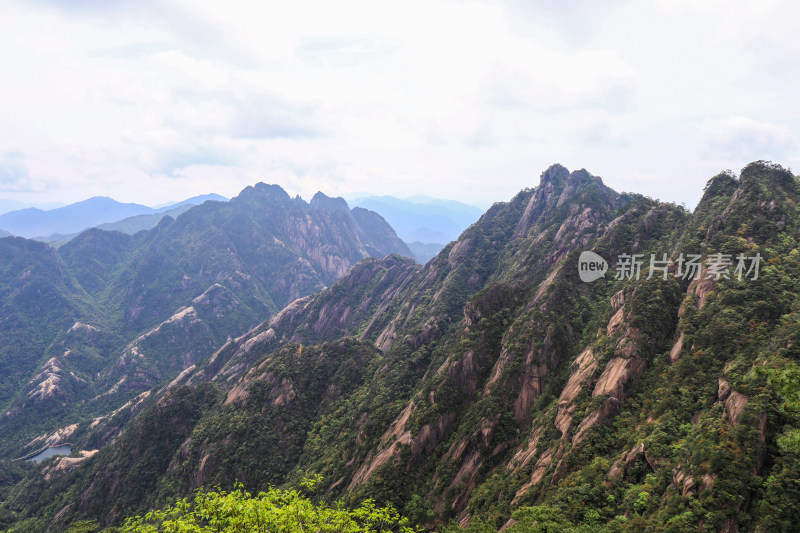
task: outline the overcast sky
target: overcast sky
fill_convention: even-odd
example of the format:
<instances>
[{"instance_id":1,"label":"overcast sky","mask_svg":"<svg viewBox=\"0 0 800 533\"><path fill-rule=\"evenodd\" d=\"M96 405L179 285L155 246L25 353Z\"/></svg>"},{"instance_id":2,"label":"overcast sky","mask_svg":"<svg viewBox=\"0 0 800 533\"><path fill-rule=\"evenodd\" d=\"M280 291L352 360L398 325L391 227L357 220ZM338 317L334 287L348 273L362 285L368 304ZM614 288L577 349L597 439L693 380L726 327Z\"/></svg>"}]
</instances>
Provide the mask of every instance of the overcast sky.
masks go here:
<instances>
[{"instance_id":1,"label":"overcast sky","mask_svg":"<svg viewBox=\"0 0 800 533\"><path fill-rule=\"evenodd\" d=\"M634 1L462 1L439 0L235 1L4 0L0 6L0 197L27 202L76 201L98 194L152 205L212 191L229 197L258 180L277 184L308 199L316 190L351 197L364 192L402 196L425 194L483 205L509 198L522 188L535 186L543 169L558 161L571 169L585 168L616 189L637 192L694 207L708 178L725 169L740 170L749 160L766 159L800 169L800 120L797 96L800 86L800 4L790 1L672 0Z\"/></svg>"}]
</instances>

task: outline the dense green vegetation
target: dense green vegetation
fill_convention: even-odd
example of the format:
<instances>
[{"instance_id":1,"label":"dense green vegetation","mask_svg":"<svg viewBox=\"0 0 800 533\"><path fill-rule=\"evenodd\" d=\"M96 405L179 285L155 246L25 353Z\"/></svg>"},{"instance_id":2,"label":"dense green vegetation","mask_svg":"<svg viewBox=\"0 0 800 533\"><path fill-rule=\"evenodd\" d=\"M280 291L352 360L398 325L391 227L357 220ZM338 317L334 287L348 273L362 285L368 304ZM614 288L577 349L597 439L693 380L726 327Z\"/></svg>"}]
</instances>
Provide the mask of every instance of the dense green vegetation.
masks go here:
<instances>
[{"instance_id":1,"label":"dense green vegetation","mask_svg":"<svg viewBox=\"0 0 800 533\"><path fill-rule=\"evenodd\" d=\"M318 490L310 499L319 511L357 509L368 499L377 507L395 508L415 526L441 531L655 531L793 531L800 525L800 265L800 182L787 169L757 161L735 176L725 172L711 179L695 212L635 194L617 194L589 173L555 166L544 172L540 185L494 207L423 267L395 256L361 261L330 287L293 304L241 337L233 338L180 379L182 385L153 391L129 417L126 431L80 467L46 484L41 476L58 461L8 473L12 481L1 486L3 526L17 521L33 532L72 526L122 527L124 515L144 515L127 523L162 527L170 517L185 519L189 528L211 526L199 512L209 499L254 517L258 508L278 513L288 501L250 494L287 495L305 479L318 474ZM610 261L610 272L592 284L580 281L576 266L581 250L591 250ZM617 275L623 253L644 258L640 277ZM682 276L685 258L698 253L704 261L695 278ZM759 258L758 271L735 272L738 255ZM713 276L714 254L726 254L732 264L726 275ZM648 272L650 256L671 258L666 274Z\"/></svg>"},{"instance_id":2,"label":"dense green vegetation","mask_svg":"<svg viewBox=\"0 0 800 533\"><path fill-rule=\"evenodd\" d=\"M191 502L184 498L162 510L150 512L144 517L128 518L121 532L140 533L173 532L199 533L205 531L228 532L303 532L308 531L338 533L358 533L385 532L410 533L415 530L408 526L408 521L391 508L376 507L369 499L353 510L337 505L315 504L296 490L281 490L272 488L255 496L237 488L231 492L198 491ZM303 487L307 489L313 488L313 481L304 480Z\"/></svg>"}]
</instances>

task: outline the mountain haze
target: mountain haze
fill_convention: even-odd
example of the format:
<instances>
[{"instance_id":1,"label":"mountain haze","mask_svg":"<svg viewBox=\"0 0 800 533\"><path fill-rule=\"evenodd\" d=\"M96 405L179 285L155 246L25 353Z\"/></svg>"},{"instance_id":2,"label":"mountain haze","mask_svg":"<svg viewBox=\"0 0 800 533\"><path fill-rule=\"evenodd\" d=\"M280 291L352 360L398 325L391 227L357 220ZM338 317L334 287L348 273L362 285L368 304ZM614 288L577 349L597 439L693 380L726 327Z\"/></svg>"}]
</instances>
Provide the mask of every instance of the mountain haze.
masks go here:
<instances>
[{"instance_id":1,"label":"mountain haze","mask_svg":"<svg viewBox=\"0 0 800 533\"><path fill-rule=\"evenodd\" d=\"M136 203L120 203L108 197L94 197L89 199L66 206L46 211L35 208L28 208L0 215L0 228L19 236L29 238L49 235L55 233L67 234L72 233L107 222L111 222L127 217L154 212L151 208Z\"/></svg>"},{"instance_id":2,"label":"mountain haze","mask_svg":"<svg viewBox=\"0 0 800 533\"><path fill-rule=\"evenodd\" d=\"M184 201L171 203L165 206L155 208L155 212L127 217L117 221L100 224L93 227L108 231L117 231L132 235L140 231L149 230L156 226L160 220L167 216L176 218L196 205L199 205L207 201L216 201L225 202L229 199L216 194L209 194L190 198ZM66 235L55 233L45 237L39 237L38 239L55 245L62 244L75 237L80 233L75 233Z\"/></svg>"},{"instance_id":3,"label":"mountain haze","mask_svg":"<svg viewBox=\"0 0 800 533\"><path fill-rule=\"evenodd\" d=\"M213 194L194 197L157 208L153 208L133 203L121 203L106 197L94 197L84 201L49 210L43 210L36 208L25 208L0 215L0 227L7 233L28 238L35 238L49 242L66 242L85 229L93 227L110 230L117 230L132 234L136 232L154 227L163 216L169 215L174 218L194 205L199 205L206 201L228 201L223 196Z\"/></svg>"},{"instance_id":4,"label":"mountain haze","mask_svg":"<svg viewBox=\"0 0 800 533\"><path fill-rule=\"evenodd\" d=\"M355 200L353 204L379 213L395 228L399 236L408 242L418 241L447 243L458 238L461 232L480 217L482 210L474 206L451 200L444 200L419 196L402 200L391 196L372 196Z\"/></svg>"},{"instance_id":5,"label":"mountain haze","mask_svg":"<svg viewBox=\"0 0 800 533\"><path fill-rule=\"evenodd\" d=\"M444 200L421 196L404 199L400 199L390 196L371 196L354 200L355 205L379 213L395 230L400 238L408 244L418 262L424 264L443 248L445 244L456 239L467 227L478 219L482 211L476 207L451 200Z\"/></svg>"},{"instance_id":6,"label":"mountain haze","mask_svg":"<svg viewBox=\"0 0 800 533\"><path fill-rule=\"evenodd\" d=\"M199 205L207 201L228 201L228 198L214 193L209 194L200 195L176 202L171 202L157 206L154 208L160 211L174 209L178 207L190 205Z\"/></svg>"}]
</instances>

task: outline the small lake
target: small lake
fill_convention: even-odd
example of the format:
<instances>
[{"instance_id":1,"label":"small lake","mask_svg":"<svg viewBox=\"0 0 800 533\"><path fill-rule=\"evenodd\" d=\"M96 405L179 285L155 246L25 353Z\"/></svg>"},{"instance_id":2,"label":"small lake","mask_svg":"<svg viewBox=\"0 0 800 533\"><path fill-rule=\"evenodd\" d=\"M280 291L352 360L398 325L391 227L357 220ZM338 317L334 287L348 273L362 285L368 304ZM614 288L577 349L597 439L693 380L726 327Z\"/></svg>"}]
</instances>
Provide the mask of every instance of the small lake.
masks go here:
<instances>
[{"instance_id":1,"label":"small lake","mask_svg":"<svg viewBox=\"0 0 800 533\"><path fill-rule=\"evenodd\" d=\"M49 458L54 456L59 455L65 456L71 454L71 446L67 445L61 445L63 446L50 447L46 449L34 456L27 459L28 461L32 461L36 463L39 463Z\"/></svg>"}]
</instances>

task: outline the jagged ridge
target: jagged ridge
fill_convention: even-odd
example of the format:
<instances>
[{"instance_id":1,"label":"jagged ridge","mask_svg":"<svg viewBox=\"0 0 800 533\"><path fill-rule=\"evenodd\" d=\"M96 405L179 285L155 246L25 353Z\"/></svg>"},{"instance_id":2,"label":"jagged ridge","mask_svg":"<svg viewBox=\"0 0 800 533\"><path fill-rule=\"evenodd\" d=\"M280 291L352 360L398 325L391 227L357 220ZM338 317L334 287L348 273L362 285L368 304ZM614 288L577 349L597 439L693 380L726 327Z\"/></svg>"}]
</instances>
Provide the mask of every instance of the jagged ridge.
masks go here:
<instances>
[{"instance_id":1,"label":"jagged ridge","mask_svg":"<svg viewBox=\"0 0 800 533\"><path fill-rule=\"evenodd\" d=\"M744 168L739 178L723 174L711 180L695 213L637 195L617 194L585 171L571 172L557 165L544 173L540 185L496 206L423 268L394 258L360 263L329 289L293 303L270 321L225 344L208 362L197 366L156 396L163 397L210 382L222 387L230 401L209 409L182 445L173 447L170 467L158 473L164 498L173 495L165 486L186 491L209 480L228 485L247 471L248 483L296 481L306 473L323 473L326 497L372 498L399 506L416 521L432 527L453 518L463 525L483 519L496 528L505 525L514 508L539 502L557 509L563 520L636 531L648 529L779 530L796 524L797 511L780 497L795 490L796 452L775 446L777 435L798 423L781 408L783 400L760 368L779 368L797 358L800 267L797 179L781 167L758 161ZM668 278L613 279L614 258L622 254L662 255L759 253L764 260L758 280L706 279L707 267L698 280L679 279L674 265ZM330 346L348 347L339 356L358 367L349 392L338 386L322 405L317 400L328 382L309 382L288 368L322 367L329 378L339 367L319 365ZM586 248L612 261L612 273L589 285L578 280L577 258ZM279 467L260 459L264 454L247 446L256 427L261 438L285 440ZM83 475L98 475L101 463L91 459ZM270 426L296 417L304 421L300 427ZM88 489L80 496L90 502L100 496ZM110 520L101 507L92 515Z\"/></svg>"}]
</instances>

